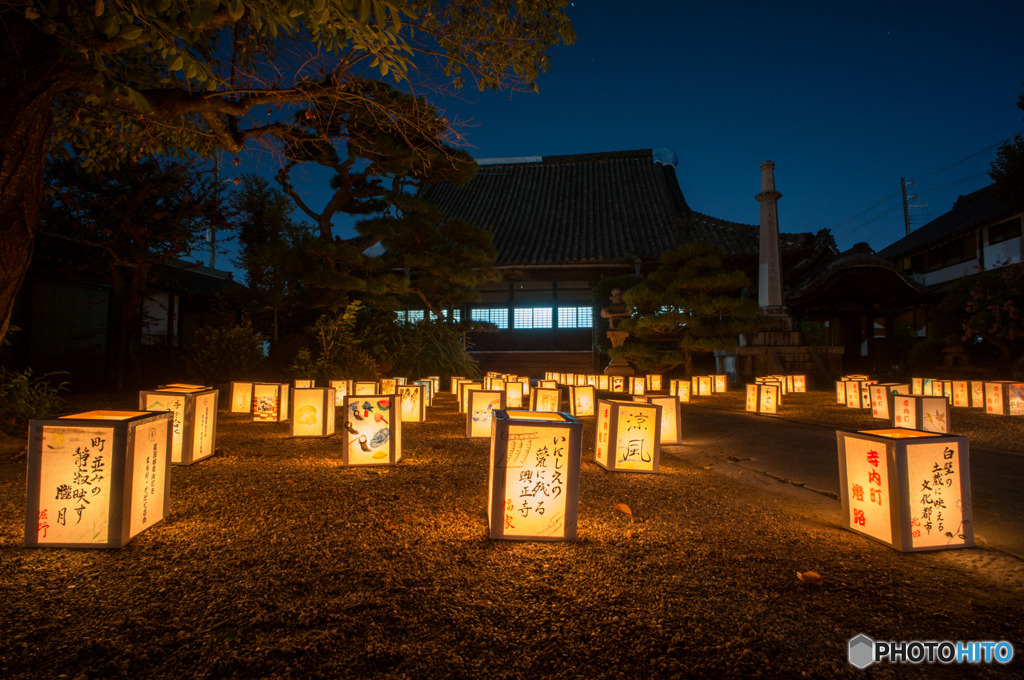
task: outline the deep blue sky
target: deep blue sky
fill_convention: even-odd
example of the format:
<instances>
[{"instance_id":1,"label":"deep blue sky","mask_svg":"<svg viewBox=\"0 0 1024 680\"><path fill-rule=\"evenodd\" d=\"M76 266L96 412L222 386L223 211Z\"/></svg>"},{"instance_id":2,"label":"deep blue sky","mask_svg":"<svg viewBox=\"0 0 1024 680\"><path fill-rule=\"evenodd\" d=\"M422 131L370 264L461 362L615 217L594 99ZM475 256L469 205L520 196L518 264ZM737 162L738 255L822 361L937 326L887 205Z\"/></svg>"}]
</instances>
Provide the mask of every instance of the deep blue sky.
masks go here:
<instances>
[{"instance_id":1,"label":"deep blue sky","mask_svg":"<svg viewBox=\"0 0 1024 680\"><path fill-rule=\"evenodd\" d=\"M880 250L905 234L898 185L955 163L1024 130L1023 112L1015 106L1024 81L1024 2L757 2L703 3L666 1L642 3L576 0L567 9L578 36L575 45L553 49L551 70L539 79L540 95L464 92L465 100L433 100L451 116L470 123L467 149L477 158L548 155L669 147L677 152L680 186L692 210L751 225L758 220L759 163L775 161L781 231L798 232L831 228L842 250L861 240ZM996 153L992 150L907 189L928 194L909 202L929 207L910 209L915 228L948 210L957 197L989 184L986 173ZM305 185L317 209L328 197L315 195L322 180ZM894 192L889 201L856 220L847 221ZM867 225L863 223L892 207L892 213ZM944 185L975 175L982 176L942 189Z\"/></svg>"}]
</instances>

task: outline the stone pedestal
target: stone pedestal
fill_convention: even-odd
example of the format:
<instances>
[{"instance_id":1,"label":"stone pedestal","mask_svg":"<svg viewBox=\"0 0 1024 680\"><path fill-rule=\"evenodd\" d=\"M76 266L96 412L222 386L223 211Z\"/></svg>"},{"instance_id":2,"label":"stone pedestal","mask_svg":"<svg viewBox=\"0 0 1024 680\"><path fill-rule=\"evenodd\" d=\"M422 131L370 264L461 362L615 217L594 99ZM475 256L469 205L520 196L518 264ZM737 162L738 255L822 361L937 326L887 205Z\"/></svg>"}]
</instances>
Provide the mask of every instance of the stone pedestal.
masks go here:
<instances>
[{"instance_id":1,"label":"stone pedestal","mask_svg":"<svg viewBox=\"0 0 1024 680\"><path fill-rule=\"evenodd\" d=\"M613 358L604 371L605 375L629 376L633 376L635 372L625 359L619 358ZM607 331L607 336L611 341L613 347L621 347L629 333L625 331L613 331Z\"/></svg>"}]
</instances>

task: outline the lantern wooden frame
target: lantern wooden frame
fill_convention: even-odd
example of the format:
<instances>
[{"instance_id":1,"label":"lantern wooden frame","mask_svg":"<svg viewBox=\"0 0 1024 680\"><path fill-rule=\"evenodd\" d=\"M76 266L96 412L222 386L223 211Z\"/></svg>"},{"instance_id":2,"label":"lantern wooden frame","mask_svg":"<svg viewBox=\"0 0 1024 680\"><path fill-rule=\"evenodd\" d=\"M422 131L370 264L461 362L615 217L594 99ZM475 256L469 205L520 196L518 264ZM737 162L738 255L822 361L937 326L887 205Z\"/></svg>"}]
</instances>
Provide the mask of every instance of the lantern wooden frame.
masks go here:
<instances>
[{"instance_id":1,"label":"lantern wooden frame","mask_svg":"<svg viewBox=\"0 0 1024 680\"><path fill-rule=\"evenodd\" d=\"M546 388L537 388L531 391L529 401L529 410L536 412L559 412L561 403L561 388L556 388L552 389Z\"/></svg>"},{"instance_id":2,"label":"lantern wooden frame","mask_svg":"<svg viewBox=\"0 0 1024 680\"><path fill-rule=\"evenodd\" d=\"M568 400L570 409L570 413L574 418L593 416L595 413L595 408L597 396L594 386L587 385L585 386L571 386L568 391Z\"/></svg>"},{"instance_id":3,"label":"lantern wooden frame","mask_svg":"<svg viewBox=\"0 0 1024 680\"><path fill-rule=\"evenodd\" d=\"M379 385L376 381L354 381L351 396L370 396L380 394Z\"/></svg>"},{"instance_id":4,"label":"lantern wooden frame","mask_svg":"<svg viewBox=\"0 0 1024 680\"><path fill-rule=\"evenodd\" d=\"M903 552L915 552L953 548L972 547L974 543L968 439L964 436L946 435L898 428L885 430L856 431L837 431L840 476L842 521L844 528Z\"/></svg>"},{"instance_id":5,"label":"lantern wooden frame","mask_svg":"<svg viewBox=\"0 0 1024 680\"><path fill-rule=\"evenodd\" d=\"M682 444L682 426L681 411L677 398L671 395L645 395L633 397L634 402L654 404L662 406L661 418L659 422L659 437L660 445Z\"/></svg>"},{"instance_id":6,"label":"lantern wooden frame","mask_svg":"<svg viewBox=\"0 0 1024 680\"><path fill-rule=\"evenodd\" d=\"M868 386L868 390L870 398L872 417L892 422L890 406L892 402L889 395L894 394L909 395L911 387L909 383L876 383Z\"/></svg>"},{"instance_id":7,"label":"lantern wooden frame","mask_svg":"<svg viewBox=\"0 0 1024 680\"><path fill-rule=\"evenodd\" d=\"M426 421L426 386L418 384L401 384L397 386L397 394L400 398L401 409L400 413L402 423L417 422L421 423Z\"/></svg>"},{"instance_id":8,"label":"lantern wooden frame","mask_svg":"<svg viewBox=\"0 0 1024 680\"><path fill-rule=\"evenodd\" d=\"M335 390L335 403L336 407L343 407L344 403L344 398L349 395L354 393L353 382L352 380L346 380L329 380L327 385Z\"/></svg>"},{"instance_id":9,"label":"lantern wooden frame","mask_svg":"<svg viewBox=\"0 0 1024 680\"><path fill-rule=\"evenodd\" d=\"M467 393L469 390L484 389L482 381L460 381L459 388L458 399L459 413L464 414L468 413L467 397Z\"/></svg>"},{"instance_id":10,"label":"lantern wooden frame","mask_svg":"<svg viewBox=\"0 0 1024 680\"><path fill-rule=\"evenodd\" d=\"M212 456L215 452L218 412L219 390L207 388L168 388L139 392L139 411L160 411L167 410L172 412L172 435L171 464L176 465L190 465Z\"/></svg>"},{"instance_id":11,"label":"lantern wooden frame","mask_svg":"<svg viewBox=\"0 0 1024 680\"><path fill-rule=\"evenodd\" d=\"M546 541L575 541L577 534L578 496L582 441L582 423L568 414L560 413L498 410L494 412L493 418L488 486L488 511L489 535L491 539Z\"/></svg>"},{"instance_id":12,"label":"lantern wooden frame","mask_svg":"<svg viewBox=\"0 0 1024 680\"><path fill-rule=\"evenodd\" d=\"M895 394L889 393L890 422L894 428L899 428L945 434L949 432L950 408L949 401L943 396L934 396Z\"/></svg>"},{"instance_id":13,"label":"lantern wooden frame","mask_svg":"<svg viewBox=\"0 0 1024 680\"><path fill-rule=\"evenodd\" d=\"M776 381L766 381L746 384L746 411L756 413L777 414L781 397L781 385Z\"/></svg>"},{"instance_id":14,"label":"lantern wooden frame","mask_svg":"<svg viewBox=\"0 0 1024 680\"><path fill-rule=\"evenodd\" d=\"M663 374L649 374L645 377L646 381L646 389L648 392L653 391L662 391L664 382Z\"/></svg>"},{"instance_id":15,"label":"lantern wooden frame","mask_svg":"<svg viewBox=\"0 0 1024 680\"><path fill-rule=\"evenodd\" d=\"M287 422L289 415L289 403L290 389L288 383L254 383L253 396L252 422Z\"/></svg>"},{"instance_id":16,"label":"lantern wooden frame","mask_svg":"<svg viewBox=\"0 0 1024 680\"><path fill-rule=\"evenodd\" d=\"M713 394L713 379L709 376L692 376L691 385L691 396L709 396Z\"/></svg>"},{"instance_id":17,"label":"lantern wooden frame","mask_svg":"<svg viewBox=\"0 0 1024 680\"><path fill-rule=\"evenodd\" d=\"M172 414L167 411L89 411L30 421L27 454L27 482L24 545L28 547L61 548L121 548L142 532L166 519L170 505L170 472L172 448Z\"/></svg>"},{"instance_id":18,"label":"lantern wooden frame","mask_svg":"<svg viewBox=\"0 0 1024 680\"><path fill-rule=\"evenodd\" d=\"M1018 381L986 381L984 385L985 401L985 410L986 414L1011 416L1015 417L1024 416L1024 382Z\"/></svg>"},{"instance_id":19,"label":"lantern wooden frame","mask_svg":"<svg viewBox=\"0 0 1024 680\"><path fill-rule=\"evenodd\" d=\"M623 471L658 474L660 461L660 427L662 406L655 404L605 399L599 399L596 422L595 451L594 459L597 464L609 471ZM642 412L644 419L650 421L650 428L645 430L643 439L627 439L632 429L624 420L637 417Z\"/></svg>"},{"instance_id":20,"label":"lantern wooden frame","mask_svg":"<svg viewBox=\"0 0 1024 680\"><path fill-rule=\"evenodd\" d=\"M450 379L450 391L453 396L458 396L459 392L458 388L458 384L460 381L467 380L467 378L463 376L452 376Z\"/></svg>"},{"instance_id":21,"label":"lantern wooden frame","mask_svg":"<svg viewBox=\"0 0 1024 680\"><path fill-rule=\"evenodd\" d=\"M336 397L335 389L330 387L324 388L310 387L308 388L293 388L290 396L289 415L291 426L291 436L297 438L324 438L335 435Z\"/></svg>"},{"instance_id":22,"label":"lantern wooden frame","mask_svg":"<svg viewBox=\"0 0 1024 680\"><path fill-rule=\"evenodd\" d=\"M504 410L507 396L504 390L493 390L473 389L468 394L468 401L466 417L466 438L490 438L492 434L493 413L500 410Z\"/></svg>"},{"instance_id":23,"label":"lantern wooden frame","mask_svg":"<svg viewBox=\"0 0 1024 680\"><path fill-rule=\"evenodd\" d=\"M598 390L603 391L610 391L610 376L601 374L596 376L597 380L596 386Z\"/></svg>"},{"instance_id":24,"label":"lantern wooden frame","mask_svg":"<svg viewBox=\"0 0 1024 680\"><path fill-rule=\"evenodd\" d=\"M229 412L250 414L252 410L252 402L253 382L240 382L232 381L231 386Z\"/></svg>"},{"instance_id":25,"label":"lantern wooden frame","mask_svg":"<svg viewBox=\"0 0 1024 680\"><path fill-rule=\"evenodd\" d=\"M353 395L345 398L343 424L346 442L342 448L342 465L346 467L394 465L402 460L401 441L402 429L400 395ZM386 411L389 416L382 421L376 416ZM378 427L382 422L388 427ZM369 410L363 406L369 404Z\"/></svg>"}]
</instances>

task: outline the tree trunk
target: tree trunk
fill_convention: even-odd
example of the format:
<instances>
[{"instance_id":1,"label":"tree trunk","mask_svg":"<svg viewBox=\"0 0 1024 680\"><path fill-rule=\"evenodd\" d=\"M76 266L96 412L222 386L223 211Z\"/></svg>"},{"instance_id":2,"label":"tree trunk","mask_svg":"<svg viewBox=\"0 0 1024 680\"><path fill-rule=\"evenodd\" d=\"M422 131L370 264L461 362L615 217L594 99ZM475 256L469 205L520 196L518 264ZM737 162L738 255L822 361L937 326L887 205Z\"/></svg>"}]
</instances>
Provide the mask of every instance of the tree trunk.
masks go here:
<instances>
[{"instance_id":1,"label":"tree trunk","mask_svg":"<svg viewBox=\"0 0 1024 680\"><path fill-rule=\"evenodd\" d=\"M39 215L46 157L53 124L51 108L57 95L69 86L70 74L67 63L59 58L60 48L57 39L41 33L17 11L0 12L5 28L0 44L0 90L5 101L0 108L0 263L0 340L6 335L16 295L22 283L33 253L34 237Z\"/></svg>"}]
</instances>

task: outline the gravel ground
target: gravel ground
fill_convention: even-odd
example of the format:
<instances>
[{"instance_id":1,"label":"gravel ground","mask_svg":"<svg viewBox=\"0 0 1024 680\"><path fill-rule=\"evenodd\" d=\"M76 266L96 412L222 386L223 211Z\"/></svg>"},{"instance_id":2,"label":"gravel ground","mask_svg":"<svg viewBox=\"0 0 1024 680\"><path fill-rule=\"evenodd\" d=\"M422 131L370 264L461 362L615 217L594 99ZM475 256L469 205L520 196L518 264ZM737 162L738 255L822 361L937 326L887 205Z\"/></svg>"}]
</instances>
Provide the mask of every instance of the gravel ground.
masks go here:
<instances>
[{"instance_id":1,"label":"gravel ground","mask_svg":"<svg viewBox=\"0 0 1024 680\"><path fill-rule=\"evenodd\" d=\"M220 413L217 456L188 467L173 468L170 516L119 551L23 549L25 460L15 439L0 445L0 676L6 678L559 678L1023 677L1024 661L1016 657L1008 666L876 666L858 672L846 662L846 641L860 632L882 640L1009 640L1021 654L1024 570L1016 559L979 549L905 555L841 529L837 504L822 496L749 473L689 447L665 446L659 476L607 472L592 463L594 418L586 418L580 481L579 540L568 544L489 541L485 517L488 441L467 439L452 396L443 395L428 412L430 422L403 426L404 460L394 468L342 468L338 454L342 439L290 439L287 424L254 424L239 416ZM845 408L812 407L825 392L786 402L786 417L855 417ZM72 407L131 407L133 397L77 398ZM796 573L811 570L824 577L821 586L800 581ZM732 408L733 393L704 401ZM626 503L633 517L613 508Z\"/></svg>"}]
</instances>

